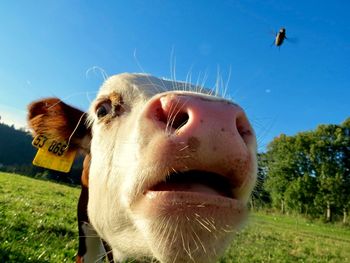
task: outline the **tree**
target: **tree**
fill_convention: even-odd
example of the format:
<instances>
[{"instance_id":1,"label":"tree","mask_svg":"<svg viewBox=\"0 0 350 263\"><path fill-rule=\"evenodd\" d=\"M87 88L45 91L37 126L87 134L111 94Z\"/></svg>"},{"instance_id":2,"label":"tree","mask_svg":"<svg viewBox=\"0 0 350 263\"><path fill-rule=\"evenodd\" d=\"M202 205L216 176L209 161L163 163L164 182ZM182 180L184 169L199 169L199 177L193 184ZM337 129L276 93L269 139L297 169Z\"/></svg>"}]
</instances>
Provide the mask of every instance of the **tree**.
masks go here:
<instances>
[{"instance_id":1,"label":"tree","mask_svg":"<svg viewBox=\"0 0 350 263\"><path fill-rule=\"evenodd\" d=\"M342 201L341 201L343 205L343 224L347 223L347 215L350 208L350 118L348 118L341 124L342 130L342 137L340 145L341 151L343 154L342 158L343 160L344 169L343 184L344 186L342 190Z\"/></svg>"},{"instance_id":2,"label":"tree","mask_svg":"<svg viewBox=\"0 0 350 263\"><path fill-rule=\"evenodd\" d=\"M256 185L253 191L251 201L251 209L255 209L257 207L261 207L269 205L271 202L271 198L269 194L266 190L265 187L265 183L268 171L267 170L267 155L264 153L259 153L257 157L258 163L258 169L257 180Z\"/></svg>"},{"instance_id":3,"label":"tree","mask_svg":"<svg viewBox=\"0 0 350 263\"><path fill-rule=\"evenodd\" d=\"M346 166L349 160L345 157L349 155L349 137L346 133L346 129L340 125L319 125L313 134L315 138L310 150L312 163L315 168L318 184L318 191L316 199L318 205L324 209L327 221L332 221L332 212L337 213L341 210L347 209L349 181L349 172Z\"/></svg>"},{"instance_id":4,"label":"tree","mask_svg":"<svg viewBox=\"0 0 350 263\"><path fill-rule=\"evenodd\" d=\"M317 188L316 178L314 176L306 175L302 176L304 177L300 177L290 183L285 192L286 205L294 211L296 211L299 213L307 215L312 214L310 215L318 214L314 205L314 201L316 196Z\"/></svg>"},{"instance_id":5,"label":"tree","mask_svg":"<svg viewBox=\"0 0 350 263\"><path fill-rule=\"evenodd\" d=\"M343 222L346 222L348 211L350 207L350 117L340 125L320 125L313 131L301 132L294 136L288 136L283 134L276 138L268 145L266 169L267 173L266 178L265 188L271 195L273 206L279 207L283 213L286 209L307 214L325 214L327 220L332 221L332 214L343 214Z\"/></svg>"},{"instance_id":6,"label":"tree","mask_svg":"<svg viewBox=\"0 0 350 263\"><path fill-rule=\"evenodd\" d=\"M268 168L268 173L266 181L266 189L270 194L272 201L272 205L275 207L280 207L281 212L284 213L285 211L285 193L288 186L291 181L298 177L295 160L296 161L294 153L295 151L295 138L287 136L283 134L273 140L268 146L267 156Z\"/></svg>"}]
</instances>

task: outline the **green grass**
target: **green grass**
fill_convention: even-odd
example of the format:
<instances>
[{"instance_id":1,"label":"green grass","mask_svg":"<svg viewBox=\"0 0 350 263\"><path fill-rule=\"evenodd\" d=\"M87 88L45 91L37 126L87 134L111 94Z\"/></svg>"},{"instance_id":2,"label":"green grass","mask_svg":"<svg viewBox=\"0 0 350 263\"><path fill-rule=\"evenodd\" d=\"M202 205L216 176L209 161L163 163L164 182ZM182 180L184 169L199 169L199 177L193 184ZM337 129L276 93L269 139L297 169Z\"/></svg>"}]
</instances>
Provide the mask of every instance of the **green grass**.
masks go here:
<instances>
[{"instance_id":1,"label":"green grass","mask_svg":"<svg viewBox=\"0 0 350 263\"><path fill-rule=\"evenodd\" d=\"M219 262L303 262L350 262L350 229L343 227L329 224L313 223L303 218L278 215L268 215L261 213L256 213L251 216L249 224L243 231L239 233L235 240L223 259Z\"/></svg>"},{"instance_id":2,"label":"green grass","mask_svg":"<svg viewBox=\"0 0 350 263\"><path fill-rule=\"evenodd\" d=\"M0 262L73 262L76 251L77 244L76 209L79 193L79 189L44 181L37 180L12 174L0 173Z\"/></svg>"},{"instance_id":3,"label":"green grass","mask_svg":"<svg viewBox=\"0 0 350 263\"><path fill-rule=\"evenodd\" d=\"M13 174L0 173L0 262L74 262L77 249L76 207L80 189L44 181L37 180ZM248 224L238 235L226 254L220 261L221 263L238 262L350 262L350 229L336 225L317 223L313 223L303 218L277 215L269 215L262 213L253 213Z\"/></svg>"}]
</instances>

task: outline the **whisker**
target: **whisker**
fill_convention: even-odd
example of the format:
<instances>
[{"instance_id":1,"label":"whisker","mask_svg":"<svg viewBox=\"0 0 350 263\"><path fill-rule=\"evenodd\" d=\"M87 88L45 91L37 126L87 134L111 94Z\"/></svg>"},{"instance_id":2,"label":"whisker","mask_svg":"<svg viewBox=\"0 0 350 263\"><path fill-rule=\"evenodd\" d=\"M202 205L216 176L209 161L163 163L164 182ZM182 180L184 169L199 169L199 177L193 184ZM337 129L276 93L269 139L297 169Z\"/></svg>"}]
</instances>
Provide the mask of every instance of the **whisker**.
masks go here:
<instances>
[{"instance_id":1,"label":"whisker","mask_svg":"<svg viewBox=\"0 0 350 263\"><path fill-rule=\"evenodd\" d=\"M189 145L185 145L183 148L179 149L179 152L183 151L188 148L189 148Z\"/></svg>"},{"instance_id":2,"label":"whisker","mask_svg":"<svg viewBox=\"0 0 350 263\"><path fill-rule=\"evenodd\" d=\"M146 73L138 59L136 54L137 52L136 48L135 47L134 53L133 55L137 65L142 72L143 74L144 72L145 76L150 83L151 86L155 88L157 92L165 91L163 90L165 89L161 90L163 89L158 89L159 87L159 85L155 85L152 81L149 75L149 74ZM165 84L162 81L163 85Z\"/></svg>"},{"instance_id":3,"label":"whisker","mask_svg":"<svg viewBox=\"0 0 350 263\"><path fill-rule=\"evenodd\" d=\"M108 75L104 69L98 66L94 66L90 68L86 71L85 76L86 74L86 78L88 78L88 76L91 72L92 70L94 74L96 74L96 70L97 72L98 70L101 75L104 81L107 79L108 79L109 76Z\"/></svg>"},{"instance_id":4,"label":"whisker","mask_svg":"<svg viewBox=\"0 0 350 263\"><path fill-rule=\"evenodd\" d=\"M79 120L77 124L69 137L69 138L67 142L67 146L64 148L68 149L70 145L71 140L73 136L78 128L83 118L86 114L87 113L83 113L79 119Z\"/></svg>"},{"instance_id":5,"label":"whisker","mask_svg":"<svg viewBox=\"0 0 350 263\"><path fill-rule=\"evenodd\" d=\"M195 218L195 219L202 227L203 225L203 229L204 227L208 232L212 232L209 228L202 223L199 219Z\"/></svg>"}]
</instances>

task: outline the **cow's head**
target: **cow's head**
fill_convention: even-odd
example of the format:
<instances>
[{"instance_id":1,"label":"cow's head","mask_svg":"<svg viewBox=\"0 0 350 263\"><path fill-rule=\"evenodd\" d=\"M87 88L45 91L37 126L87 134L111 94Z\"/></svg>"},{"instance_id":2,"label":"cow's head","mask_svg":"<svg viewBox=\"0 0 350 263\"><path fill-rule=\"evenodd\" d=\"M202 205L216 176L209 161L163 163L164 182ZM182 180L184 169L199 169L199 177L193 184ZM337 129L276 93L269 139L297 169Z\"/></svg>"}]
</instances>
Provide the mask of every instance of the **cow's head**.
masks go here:
<instances>
[{"instance_id":1,"label":"cow's head","mask_svg":"<svg viewBox=\"0 0 350 263\"><path fill-rule=\"evenodd\" d=\"M109 78L102 86L89 111L87 122L80 122L72 137L71 135L83 114L58 100L51 99L33 103L30 108L29 121L36 134L42 132L65 139L71 137L73 147L80 147L91 154L91 161L89 173L89 193L88 214L92 225L103 239L107 241L116 259L152 257L164 262L211 262L221 255L246 217L246 205L256 178L256 141L254 133L244 112L238 105L226 99L211 95L209 91L186 83L165 80L142 74L121 74Z\"/></svg>"}]
</instances>

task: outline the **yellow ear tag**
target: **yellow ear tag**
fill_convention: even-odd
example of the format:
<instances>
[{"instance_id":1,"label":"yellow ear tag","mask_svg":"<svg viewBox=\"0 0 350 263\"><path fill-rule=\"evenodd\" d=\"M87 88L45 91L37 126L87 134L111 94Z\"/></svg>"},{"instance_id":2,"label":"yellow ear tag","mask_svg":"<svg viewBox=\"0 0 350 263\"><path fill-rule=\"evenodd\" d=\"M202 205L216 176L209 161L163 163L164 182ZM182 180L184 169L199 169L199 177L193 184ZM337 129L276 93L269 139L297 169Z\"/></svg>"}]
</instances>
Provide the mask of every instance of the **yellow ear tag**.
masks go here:
<instances>
[{"instance_id":1,"label":"yellow ear tag","mask_svg":"<svg viewBox=\"0 0 350 263\"><path fill-rule=\"evenodd\" d=\"M50 169L67 173L69 172L74 161L77 150L69 150L67 146L68 146L66 142L61 142L56 140L50 139L44 135L37 135L32 142L32 145L38 149L37 153L33 161L33 165L34 165Z\"/></svg>"}]
</instances>

